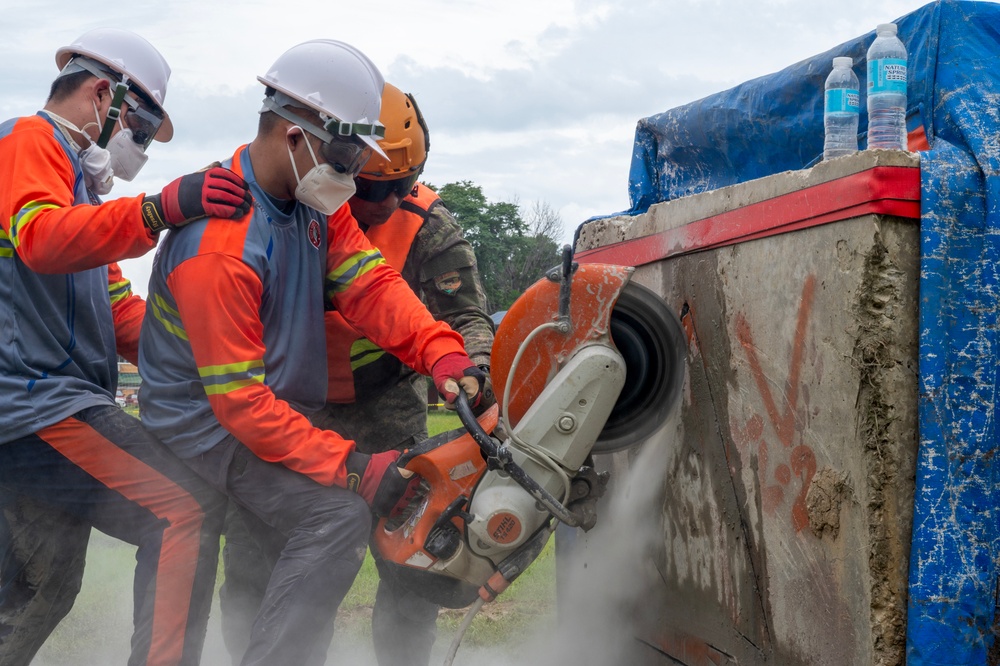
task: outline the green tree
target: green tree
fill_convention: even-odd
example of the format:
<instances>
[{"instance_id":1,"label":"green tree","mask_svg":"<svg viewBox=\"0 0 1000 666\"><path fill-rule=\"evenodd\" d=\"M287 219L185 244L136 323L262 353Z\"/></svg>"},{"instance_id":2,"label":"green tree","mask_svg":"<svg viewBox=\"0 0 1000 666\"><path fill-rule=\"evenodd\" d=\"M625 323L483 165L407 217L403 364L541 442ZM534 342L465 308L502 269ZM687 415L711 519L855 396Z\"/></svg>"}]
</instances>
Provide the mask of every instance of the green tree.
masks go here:
<instances>
[{"instance_id":1,"label":"green tree","mask_svg":"<svg viewBox=\"0 0 1000 666\"><path fill-rule=\"evenodd\" d=\"M561 234L562 223L557 213L546 203L536 202L525 220L517 202L489 202L479 186L468 180L446 184L437 190L444 204L454 215L475 252L489 310L493 312L507 309L525 289L539 279L547 269L559 262L557 237Z\"/></svg>"}]
</instances>

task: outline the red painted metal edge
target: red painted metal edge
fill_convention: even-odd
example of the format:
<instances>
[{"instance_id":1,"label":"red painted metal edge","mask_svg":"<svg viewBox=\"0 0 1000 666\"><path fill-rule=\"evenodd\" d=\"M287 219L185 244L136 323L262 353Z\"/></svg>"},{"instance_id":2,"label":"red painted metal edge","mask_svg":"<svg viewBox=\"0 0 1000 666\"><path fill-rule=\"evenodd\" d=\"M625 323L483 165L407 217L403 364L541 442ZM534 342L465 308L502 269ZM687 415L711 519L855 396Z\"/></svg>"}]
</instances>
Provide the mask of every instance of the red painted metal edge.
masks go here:
<instances>
[{"instance_id":1,"label":"red painted metal edge","mask_svg":"<svg viewBox=\"0 0 1000 666\"><path fill-rule=\"evenodd\" d=\"M918 167L898 167L880 166L690 223L678 228L597 248L581 251L574 258L581 263L605 263L632 266L638 266L672 257L725 246L870 214L890 215L912 219L920 218L920 172Z\"/></svg>"}]
</instances>

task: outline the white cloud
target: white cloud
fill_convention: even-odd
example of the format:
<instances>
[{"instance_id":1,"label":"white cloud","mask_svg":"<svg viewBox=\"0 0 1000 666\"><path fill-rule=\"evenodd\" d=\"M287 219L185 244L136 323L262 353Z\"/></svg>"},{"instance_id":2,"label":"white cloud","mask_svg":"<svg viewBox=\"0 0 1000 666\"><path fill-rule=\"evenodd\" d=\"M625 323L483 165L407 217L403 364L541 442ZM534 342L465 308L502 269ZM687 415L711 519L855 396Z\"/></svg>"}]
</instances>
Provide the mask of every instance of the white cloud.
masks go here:
<instances>
[{"instance_id":1,"label":"white cloud","mask_svg":"<svg viewBox=\"0 0 1000 666\"><path fill-rule=\"evenodd\" d=\"M158 190L172 178L224 157L253 137L261 90L255 79L288 47L310 38L331 37L350 42L368 54L394 84L415 94L432 130L432 149L426 179L438 185L466 178L478 183L491 200L545 201L564 216L567 241L582 218L627 209L627 182L635 124L640 119L777 70L871 31L877 23L892 20L925 4L916 0L842 0L838 4L791 0L510 0L503 3L481 0L384 1L376 5L305 0L249 0L236 4L196 0L138 1L116 5L102 14L94 7L41 0L4 9L5 38L0 41L0 60L6 63L0 110L5 117L30 113L41 106L55 71L53 51L89 28L110 25L134 29L158 46L174 70L166 103L176 127L174 142L154 145L147 166L134 183L118 183L115 196ZM138 290L144 294L147 258L126 262Z\"/></svg>"}]
</instances>

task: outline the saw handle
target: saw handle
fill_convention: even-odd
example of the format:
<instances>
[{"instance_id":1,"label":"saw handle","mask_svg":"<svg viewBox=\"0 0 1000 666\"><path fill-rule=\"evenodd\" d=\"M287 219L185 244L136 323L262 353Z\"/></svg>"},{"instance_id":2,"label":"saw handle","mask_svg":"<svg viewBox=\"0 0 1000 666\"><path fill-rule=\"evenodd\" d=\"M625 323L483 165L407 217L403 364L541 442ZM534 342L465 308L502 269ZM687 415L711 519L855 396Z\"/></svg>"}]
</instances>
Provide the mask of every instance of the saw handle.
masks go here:
<instances>
[{"instance_id":1,"label":"saw handle","mask_svg":"<svg viewBox=\"0 0 1000 666\"><path fill-rule=\"evenodd\" d=\"M562 522L576 528L582 524L581 518L569 511L552 495L532 478L515 462L506 446L496 443L479 424L474 415L467 396L464 391L460 391L455 401L456 411L461 421L485 455L487 464L490 469L501 469L555 517Z\"/></svg>"}]
</instances>

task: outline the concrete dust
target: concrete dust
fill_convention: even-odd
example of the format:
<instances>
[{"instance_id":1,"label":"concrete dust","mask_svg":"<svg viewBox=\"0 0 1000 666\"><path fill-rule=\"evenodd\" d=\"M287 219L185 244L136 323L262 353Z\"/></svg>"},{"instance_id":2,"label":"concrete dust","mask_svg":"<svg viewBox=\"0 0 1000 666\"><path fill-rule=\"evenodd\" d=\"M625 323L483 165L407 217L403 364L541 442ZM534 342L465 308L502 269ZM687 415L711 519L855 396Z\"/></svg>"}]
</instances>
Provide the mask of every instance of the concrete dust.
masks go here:
<instances>
[{"instance_id":1,"label":"concrete dust","mask_svg":"<svg viewBox=\"0 0 1000 666\"><path fill-rule=\"evenodd\" d=\"M663 548L662 517L666 462L670 442L667 427L647 442L636 452L627 470L612 481L612 491L599 508L598 525L580 547L572 548L561 568L565 574L559 581L559 629L550 647L546 663L586 666L647 663L655 655L635 637L656 600L649 598L649 591L660 580L654 564L656 550ZM657 655L653 663L662 663Z\"/></svg>"},{"instance_id":2,"label":"concrete dust","mask_svg":"<svg viewBox=\"0 0 1000 666\"><path fill-rule=\"evenodd\" d=\"M653 439L641 448L626 475L613 478L610 494L600 501L598 524L584 542L576 538L576 529L559 533L556 546L560 560L558 614L555 631L549 621L533 635L525 635L514 648L485 649L462 644L453 666L605 666L624 663L639 664L649 651L634 639L633 619L641 607L651 568L649 553L661 540L660 521L666 440ZM94 531L81 600L40 651L34 666L102 666L127 663L131 632L132 570L134 563L127 548L123 558L121 543ZM327 661L328 665L377 666L369 638L335 636ZM217 596L209 623L202 663L208 666L226 666L231 663L221 637ZM430 664L442 664L454 635L440 628ZM109 605L116 610L109 614L108 598L120 601ZM89 597L99 596L101 604L88 602Z\"/></svg>"}]
</instances>

